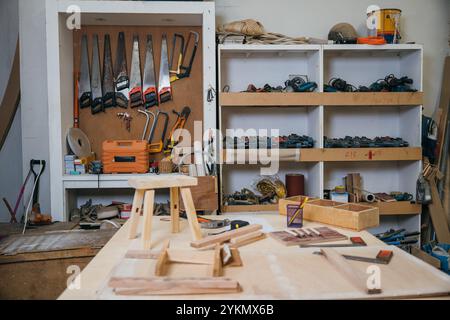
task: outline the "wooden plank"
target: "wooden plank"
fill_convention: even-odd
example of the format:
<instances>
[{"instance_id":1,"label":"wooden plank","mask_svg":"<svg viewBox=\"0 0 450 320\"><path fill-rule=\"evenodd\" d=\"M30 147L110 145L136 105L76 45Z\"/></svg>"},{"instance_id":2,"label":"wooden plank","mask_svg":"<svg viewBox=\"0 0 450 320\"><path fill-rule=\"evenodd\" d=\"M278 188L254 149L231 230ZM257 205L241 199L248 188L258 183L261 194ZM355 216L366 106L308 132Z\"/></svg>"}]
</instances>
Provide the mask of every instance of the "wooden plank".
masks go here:
<instances>
[{"instance_id":1,"label":"wooden plank","mask_svg":"<svg viewBox=\"0 0 450 320\"><path fill-rule=\"evenodd\" d=\"M412 215L421 214L422 210L422 205L417 203L412 203L409 201L396 201L394 202L375 202L371 203L361 202L360 204L379 208L379 215Z\"/></svg>"},{"instance_id":2,"label":"wooden plank","mask_svg":"<svg viewBox=\"0 0 450 320\"><path fill-rule=\"evenodd\" d=\"M109 287L114 288L115 293L119 295L129 295L133 296L148 295L178 295L201 294L231 293L240 291L240 287L237 281L225 278L150 278L128 277L112 277L108 283Z\"/></svg>"},{"instance_id":3,"label":"wooden plank","mask_svg":"<svg viewBox=\"0 0 450 320\"><path fill-rule=\"evenodd\" d=\"M439 103L439 107L436 114L440 115L435 119L438 127L437 142L436 151L438 168L440 168L441 155L444 143L444 139L446 135L446 130L448 118L449 109L450 101L450 56L447 56L445 60L443 76L441 88L441 93Z\"/></svg>"},{"instance_id":4,"label":"wooden plank","mask_svg":"<svg viewBox=\"0 0 450 320\"><path fill-rule=\"evenodd\" d=\"M262 225L254 224L255 225L250 225L223 233L216 235L209 236L199 240L191 242L191 246L195 248L202 248L211 245L221 243L228 241L233 238L256 231L262 229Z\"/></svg>"},{"instance_id":5,"label":"wooden plank","mask_svg":"<svg viewBox=\"0 0 450 320\"><path fill-rule=\"evenodd\" d=\"M221 248L220 244L217 244L214 251L214 257L212 267L212 276L214 277L218 277L222 276L223 270L221 252Z\"/></svg>"},{"instance_id":6,"label":"wooden plank","mask_svg":"<svg viewBox=\"0 0 450 320\"><path fill-rule=\"evenodd\" d=\"M169 262L168 247L169 249L170 242L168 239L163 245L161 252L157 260L157 261L155 269L155 276L164 276L166 273Z\"/></svg>"},{"instance_id":7,"label":"wooden plank","mask_svg":"<svg viewBox=\"0 0 450 320\"><path fill-rule=\"evenodd\" d=\"M130 222L129 237L130 240L136 238L136 235L139 222L141 209L143 202L145 191L146 190L142 190L136 189L135 192L133 201L131 214L130 218Z\"/></svg>"},{"instance_id":8,"label":"wooden plank","mask_svg":"<svg viewBox=\"0 0 450 320\"><path fill-rule=\"evenodd\" d=\"M179 188L170 188L170 209L171 219L172 233L179 233L180 229L180 223L179 219L180 213L180 205L179 192Z\"/></svg>"},{"instance_id":9,"label":"wooden plank","mask_svg":"<svg viewBox=\"0 0 450 320\"><path fill-rule=\"evenodd\" d=\"M411 254L420 259L431 265L436 268L439 269L441 264L439 259L436 258L430 255L426 252L420 249L413 246L411 246Z\"/></svg>"},{"instance_id":10,"label":"wooden plank","mask_svg":"<svg viewBox=\"0 0 450 320\"><path fill-rule=\"evenodd\" d=\"M143 222L142 241L142 245L144 250L151 250L151 242L152 226L154 207L155 190L149 190L145 192L145 196L143 208Z\"/></svg>"},{"instance_id":11,"label":"wooden plank","mask_svg":"<svg viewBox=\"0 0 450 320\"><path fill-rule=\"evenodd\" d=\"M232 213L253 212L276 212L278 209L278 204L269 205L230 205L222 206L222 212L225 213Z\"/></svg>"},{"instance_id":12,"label":"wooden plank","mask_svg":"<svg viewBox=\"0 0 450 320\"><path fill-rule=\"evenodd\" d=\"M6 139L9 131L14 119L20 100L20 62L19 41L17 41L14 59L13 61L9 78L0 106L0 150L1 150Z\"/></svg>"},{"instance_id":13,"label":"wooden plank","mask_svg":"<svg viewBox=\"0 0 450 320\"><path fill-rule=\"evenodd\" d=\"M147 175L139 177L133 177L128 180L128 184L133 188L138 190L159 189L163 188L184 187L193 186L197 185L197 178L184 175L180 174L165 174L161 175Z\"/></svg>"},{"instance_id":14,"label":"wooden plank","mask_svg":"<svg viewBox=\"0 0 450 320\"><path fill-rule=\"evenodd\" d=\"M400 147L398 148L335 148L311 149L307 152L301 151L301 161L323 161L327 162L348 161L405 161L422 160L422 148L418 147Z\"/></svg>"},{"instance_id":15,"label":"wooden plank","mask_svg":"<svg viewBox=\"0 0 450 320\"><path fill-rule=\"evenodd\" d=\"M246 240L241 241L230 245L231 250L232 249L236 249L246 245L251 244L253 243L267 238L267 235L264 233L260 235L255 237L250 238Z\"/></svg>"},{"instance_id":16,"label":"wooden plank","mask_svg":"<svg viewBox=\"0 0 450 320\"><path fill-rule=\"evenodd\" d=\"M262 229L257 231L253 232L237 237L229 240L230 244L236 244L247 240L261 236L263 233Z\"/></svg>"},{"instance_id":17,"label":"wooden plank","mask_svg":"<svg viewBox=\"0 0 450 320\"><path fill-rule=\"evenodd\" d=\"M189 226L193 240L196 241L202 239L202 235L199 223L198 222L196 211L193 201L190 189L188 188L181 188L181 194L185 208L186 213L188 220Z\"/></svg>"},{"instance_id":18,"label":"wooden plank","mask_svg":"<svg viewBox=\"0 0 450 320\"><path fill-rule=\"evenodd\" d=\"M429 181L430 186L431 190L432 202L428 206L429 211L433 225L434 229L436 233L437 240L442 243L450 243L450 234L449 225L447 219L447 215L444 210L435 181L433 176Z\"/></svg>"},{"instance_id":19,"label":"wooden plank","mask_svg":"<svg viewBox=\"0 0 450 320\"><path fill-rule=\"evenodd\" d=\"M329 262L350 282L357 288L363 292L370 294L378 294L382 292L381 289L367 289L367 275L362 273L360 270L356 269L349 263L346 260L343 256L333 249L327 248L322 248L321 251Z\"/></svg>"},{"instance_id":20,"label":"wooden plank","mask_svg":"<svg viewBox=\"0 0 450 320\"><path fill-rule=\"evenodd\" d=\"M357 92L349 93L340 92L336 93L267 93L245 93L220 93L220 105L229 107L254 106L315 106L319 105L332 106L398 106L419 105L423 105L423 92L407 92L403 93L387 92L377 92L361 93Z\"/></svg>"}]
</instances>

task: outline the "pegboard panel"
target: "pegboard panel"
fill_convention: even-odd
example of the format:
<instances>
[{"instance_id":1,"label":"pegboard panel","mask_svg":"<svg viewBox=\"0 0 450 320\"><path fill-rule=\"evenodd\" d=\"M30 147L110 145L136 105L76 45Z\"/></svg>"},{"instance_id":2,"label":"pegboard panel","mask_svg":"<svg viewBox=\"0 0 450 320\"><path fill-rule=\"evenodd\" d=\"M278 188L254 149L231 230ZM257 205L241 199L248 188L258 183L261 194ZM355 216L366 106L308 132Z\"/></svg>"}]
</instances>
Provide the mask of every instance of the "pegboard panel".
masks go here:
<instances>
[{"instance_id":1,"label":"pegboard panel","mask_svg":"<svg viewBox=\"0 0 450 320\"><path fill-rule=\"evenodd\" d=\"M156 108L169 113L169 125L165 139L167 139L173 126L178 118L171 110L179 112L186 106L191 107L191 114L185 126L191 133L193 140L194 128L194 121L203 121L203 85L202 28L197 26L170 27L140 26L83 26L81 30L74 32L73 40L74 56L74 70L78 72L80 63L81 38L83 34L87 34L88 40L89 60L92 61L92 51L93 35L97 33L99 40L101 70L103 66L104 38L106 33L110 35L113 66L115 61L119 31L125 33L127 65L129 74L131 69L131 62L133 35L137 34L139 38L140 59L142 77L144 69L147 35L151 34L153 38L153 49L156 79L158 84L162 34L167 33L169 56L169 64L172 50L172 38L175 32L183 34L187 43L190 30L198 32L200 37L197 51L190 77L172 83L172 90L173 100L165 103L158 107L153 107L148 110L156 113ZM132 140L141 139L146 120L145 115L138 113L137 108L132 108L125 109L117 107L105 109L105 112L92 115L90 108L80 109L80 128L89 136L92 148L99 160L102 155L102 143L106 140ZM126 129L126 125L116 114L120 112L128 112L132 117L130 133ZM161 137L164 124L163 117L161 117L155 132L153 142L157 142ZM150 156L152 160L161 160L163 153ZM151 118L148 134L153 120Z\"/></svg>"}]
</instances>

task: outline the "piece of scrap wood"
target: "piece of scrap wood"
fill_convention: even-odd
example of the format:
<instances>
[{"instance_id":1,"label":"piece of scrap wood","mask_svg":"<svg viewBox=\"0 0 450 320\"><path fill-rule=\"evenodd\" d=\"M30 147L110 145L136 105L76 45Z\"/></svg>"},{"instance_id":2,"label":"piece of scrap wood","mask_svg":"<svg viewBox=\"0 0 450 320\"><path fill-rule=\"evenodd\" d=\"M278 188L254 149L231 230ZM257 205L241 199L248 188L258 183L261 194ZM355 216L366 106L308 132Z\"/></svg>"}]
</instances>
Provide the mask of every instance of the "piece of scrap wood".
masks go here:
<instances>
[{"instance_id":1,"label":"piece of scrap wood","mask_svg":"<svg viewBox=\"0 0 450 320\"><path fill-rule=\"evenodd\" d=\"M191 246L195 248L201 248L215 244L219 244L228 241L233 238L237 237L262 229L262 225L254 224L255 225L250 225L223 233L216 235L209 236L199 240L191 242Z\"/></svg>"},{"instance_id":2,"label":"piece of scrap wood","mask_svg":"<svg viewBox=\"0 0 450 320\"><path fill-rule=\"evenodd\" d=\"M221 252L221 248L220 244L217 244L215 249L214 252L214 259L212 267L212 276L214 277L218 277L222 276L223 267L222 264Z\"/></svg>"},{"instance_id":3,"label":"piece of scrap wood","mask_svg":"<svg viewBox=\"0 0 450 320\"><path fill-rule=\"evenodd\" d=\"M324 249L324 248L320 251L326 258L330 264L334 267L350 282L357 288L366 293L371 294L379 294L382 292L381 288L368 288L367 283L367 275L363 273L359 270L354 268L344 257L335 250L330 248Z\"/></svg>"},{"instance_id":4,"label":"piece of scrap wood","mask_svg":"<svg viewBox=\"0 0 450 320\"><path fill-rule=\"evenodd\" d=\"M244 241L238 242L234 244L230 244L231 248L238 248L264 239L267 237L265 233L262 233L262 234L256 237L251 238Z\"/></svg>"},{"instance_id":5,"label":"piece of scrap wood","mask_svg":"<svg viewBox=\"0 0 450 320\"><path fill-rule=\"evenodd\" d=\"M231 239L230 238L230 243L232 244L236 244L247 240L261 236L263 233L263 231L261 230L260 230L247 234Z\"/></svg>"},{"instance_id":6,"label":"piece of scrap wood","mask_svg":"<svg viewBox=\"0 0 450 320\"><path fill-rule=\"evenodd\" d=\"M240 287L238 282L234 280L226 278L212 278L208 277L202 278L167 278L169 277L157 278L127 277L113 277L108 281L108 286L114 289L114 292L119 295L178 295L201 294L230 293L240 292Z\"/></svg>"},{"instance_id":7,"label":"piece of scrap wood","mask_svg":"<svg viewBox=\"0 0 450 320\"><path fill-rule=\"evenodd\" d=\"M165 275L168 264L170 262L169 259L168 250L170 243L171 242L167 241L164 244L160 254L157 261L155 269L155 275L157 276L161 276Z\"/></svg>"}]
</instances>

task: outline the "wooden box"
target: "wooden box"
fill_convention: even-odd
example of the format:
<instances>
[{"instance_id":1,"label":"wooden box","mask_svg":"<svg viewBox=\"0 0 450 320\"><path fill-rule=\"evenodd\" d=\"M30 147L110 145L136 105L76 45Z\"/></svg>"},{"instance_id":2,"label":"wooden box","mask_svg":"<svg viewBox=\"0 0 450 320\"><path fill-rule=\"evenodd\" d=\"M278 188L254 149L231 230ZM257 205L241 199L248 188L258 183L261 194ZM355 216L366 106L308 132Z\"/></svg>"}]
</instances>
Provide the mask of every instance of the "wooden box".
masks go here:
<instances>
[{"instance_id":1,"label":"wooden box","mask_svg":"<svg viewBox=\"0 0 450 320\"><path fill-rule=\"evenodd\" d=\"M278 209L280 215L286 216L287 214L287 205L294 204L298 204L303 201L306 196L294 196L289 198L281 199L279 200ZM316 198L309 198L308 202L309 201L313 201L318 199Z\"/></svg>"},{"instance_id":2,"label":"wooden box","mask_svg":"<svg viewBox=\"0 0 450 320\"><path fill-rule=\"evenodd\" d=\"M319 222L335 226L359 231L365 229L378 226L379 224L379 209L373 207L356 204L346 204L328 200L317 200L306 203L304 210L304 220Z\"/></svg>"}]
</instances>

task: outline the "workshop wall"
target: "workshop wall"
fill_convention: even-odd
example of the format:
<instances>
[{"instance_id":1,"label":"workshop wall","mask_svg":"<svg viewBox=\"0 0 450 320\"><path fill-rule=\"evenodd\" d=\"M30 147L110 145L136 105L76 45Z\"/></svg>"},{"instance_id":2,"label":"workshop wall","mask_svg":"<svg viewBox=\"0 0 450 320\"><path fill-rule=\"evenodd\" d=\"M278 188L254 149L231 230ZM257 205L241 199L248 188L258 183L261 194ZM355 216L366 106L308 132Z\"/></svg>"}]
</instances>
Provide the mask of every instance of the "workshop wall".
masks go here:
<instances>
[{"instance_id":1,"label":"workshop wall","mask_svg":"<svg viewBox=\"0 0 450 320\"><path fill-rule=\"evenodd\" d=\"M438 103L443 69L444 57L450 53L448 42L450 33L450 0L431 0L427 1L417 0L342 0L338 1L320 0L311 1L305 0L284 0L270 1L248 0L244 1L236 0L216 0L216 23L221 24L241 19L252 18L261 22L265 27L267 31L280 33L291 36L305 36L326 39L329 31L334 24L341 22L347 22L353 25L361 36L366 36L365 16L368 5L376 4L382 8L398 8L402 10L401 25L402 42L411 41L424 45L424 89L425 93L424 114L432 115Z\"/></svg>"},{"instance_id":2,"label":"workshop wall","mask_svg":"<svg viewBox=\"0 0 450 320\"><path fill-rule=\"evenodd\" d=\"M21 120L21 109L19 105L7 138L0 153L0 199L4 197L13 205L21 185L22 175ZM1 45L0 56L0 102L3 98L4 94L9 78L11 68L15 52L19 26L18 1L0 0L0 41ZM0 205L0 222L9 222L10 217L8 212L2 201Z\"/></svg>"}]
</instances>

